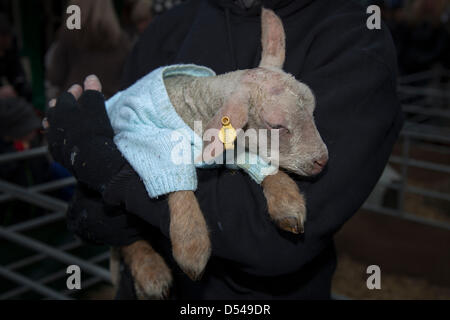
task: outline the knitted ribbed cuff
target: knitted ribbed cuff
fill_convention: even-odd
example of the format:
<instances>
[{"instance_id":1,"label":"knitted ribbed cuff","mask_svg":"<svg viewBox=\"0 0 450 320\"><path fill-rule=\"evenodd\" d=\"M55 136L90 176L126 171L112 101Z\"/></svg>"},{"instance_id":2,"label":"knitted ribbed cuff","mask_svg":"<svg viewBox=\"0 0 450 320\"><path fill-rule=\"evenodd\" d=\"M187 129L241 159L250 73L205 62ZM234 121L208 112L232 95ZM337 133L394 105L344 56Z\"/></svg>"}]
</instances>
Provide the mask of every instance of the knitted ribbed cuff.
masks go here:
<instances>
[{"instance_id":1,"label":"knitted ribbed cuff","mask_svg":"<svg viewBox=\"0 0 450 320\"><path fill-rule=\"evenodd\" d=\"M177 191L187 190L194 191L197 187L197 183L196 170L193 165L184 165L179 167L175 170L160 170L147 176L142 180L150 197L155 198L165 194Z\"/></svg>"},{"instance_id":2,"label":"knitted ribbed cuff","mask_svg":"<svg viewBox=\"0 0 450 320\"><path fill-rule=\"evenodd\" d=\"M261 184L263 180L264 180L266 176L276 174L278 171L278 166L274 166L269 163L258 156L256 156L256 162L249 161L250 154L246 151L246 159L245 163L240 163L238 162L237 166L245 171L256 183Z\"/></svg>"}]
</instances>

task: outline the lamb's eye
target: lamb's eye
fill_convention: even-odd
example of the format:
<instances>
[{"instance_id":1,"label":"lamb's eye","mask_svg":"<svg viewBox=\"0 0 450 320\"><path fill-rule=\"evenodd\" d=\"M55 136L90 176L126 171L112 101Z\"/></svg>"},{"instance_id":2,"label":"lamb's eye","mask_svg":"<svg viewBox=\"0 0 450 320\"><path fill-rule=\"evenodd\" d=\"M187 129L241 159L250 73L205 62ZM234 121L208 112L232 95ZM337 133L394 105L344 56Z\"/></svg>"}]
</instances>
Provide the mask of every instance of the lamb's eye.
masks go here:
<instances>
[{"instance_id":1,"label":"lamb's eye","mask_svg":"<svg viewBox=\"0 0 450 320\"><path fill-rule=\"evenodd\" d=\"M285 126L278 124L274 125L276 124L269 124L269 127L272 129L276 130L280 130L280 134L288 133L290 132Z\"/></svg>"}]
</instances>

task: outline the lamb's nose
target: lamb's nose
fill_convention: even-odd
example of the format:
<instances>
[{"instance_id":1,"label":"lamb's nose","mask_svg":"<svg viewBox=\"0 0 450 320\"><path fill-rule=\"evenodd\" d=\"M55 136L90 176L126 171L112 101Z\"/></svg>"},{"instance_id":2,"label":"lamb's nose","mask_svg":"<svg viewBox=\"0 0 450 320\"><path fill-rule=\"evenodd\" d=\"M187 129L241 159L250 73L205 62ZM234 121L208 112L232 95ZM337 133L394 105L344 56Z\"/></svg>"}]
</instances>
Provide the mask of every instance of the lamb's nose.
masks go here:
<instances>
[{"instance_id":1,"label":"lamb's nose","mask_svg":"<svg viewBox=\"0 0 450 320\"><path fill-rule=\"evenodd\" d=\"M313 174L317 174L321 172L326 165L328 161L328 156L323 156L315 160L314 161L313 170Z\"/></svg>"}]
</instances>

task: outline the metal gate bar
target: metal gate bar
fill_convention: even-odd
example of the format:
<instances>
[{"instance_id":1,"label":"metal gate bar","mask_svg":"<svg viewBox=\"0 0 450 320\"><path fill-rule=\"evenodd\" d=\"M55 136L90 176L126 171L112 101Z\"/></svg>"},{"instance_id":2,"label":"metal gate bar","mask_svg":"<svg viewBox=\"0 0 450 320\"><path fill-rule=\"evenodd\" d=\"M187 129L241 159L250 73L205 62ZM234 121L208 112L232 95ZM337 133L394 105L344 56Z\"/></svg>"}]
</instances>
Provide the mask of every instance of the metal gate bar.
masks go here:
<instances>
[{"instance_id":1,"label":"metal gate bar","mask_svg":"<svg viewBox=\"0 0 450 320\"><path fill-rule=\"evenodd\" d=\"M65 217L65 213L63 212L58 212L51 214L40 217L20 223L18 223L12 226L6 228L7 230L15 232L21 232L36 228L40 226L46 225L57 221L63 220Z\"/></svg>"},{"instance_id":2,"label":"metal gate bar","mask_svg":"<svg viewBox=\"0 0 450 320\"><path fill-rule=\"evenodd\" d=\"M402 107L404 112L430 116L437 116L450 119L450 111L440 108L426 108L421 106L408 104L403 104Z\"/></svg>"},{"instance_id":3,"label":"metal gate bar","mask_svg":"<svg viewBox=\"0 0 450 320\"><path fill-rule=\"evenodd\" d=\"M31 192L25 188L13 184L2 180L0 180L0 191L11 194L12 196L28 203L30 203L42 208L57 211L66 211L68 207L67 203L58 199L53 198L39 193Z\"/></svg>"},{"instance_id":4,"label":"metal gate bar","mask_svg":"<svg viewBox=\"0 0 450 320\"><path fill-rule=\"evenodd\" d=\"M406 192L424 196L431 198L448 201L450 201L450 195L448 194L442 193L440 192L427 190L419 187L407 186L403 188ZM388 188L395 189L395 190L399 190L404 187L403 186L396 183L395 183L384 185Z\"/></svg>"},{"instance_id":5,"label":"metal gate bar","mask_svg":"<svg viewBox=\"0 0 450 320\"><path fill-rule=\"evenodd\" d=\"M377 213L391 216L403 219L410 221L427 225L438 228L443 229L450 231L450 224L445 222L438 221L426 218L421 217L417 215L403 211L399 213L398 210L388 208L370 204L367 203L362 206L363 209Z\"/></svg>"},{"instance_id":6,"label":"metal gate bar","mask_svg":"<svg viewBox=\"0 0 450 320\"><path fill-rule=\"evenodd\" d=\"M45 296L60 300L70 300L70 298L65 295L58 292L54 290L40 284L21 275L14 272L8 270L1 266L0 267L0 274L8 279L9 279L22 284L35 291Z\"/></svg>"},{"instance_id":7,"label":"metal gate bar","mask_svg":"<svg viewBox=\"0 0 450 320\"><path fill-rule=\"evenodd\" d=\"M41 252L57 260L65 263L77 265L84 270L92 274L97 276L106 281L110 282L110 277L109 272L105 269L90 263L84 260L69 254L65 252L63 252L34 239L12 232L3 227L0 227L0 236L8 240L29 248L39 252Z\"/></svg>"},{"instance_id":8,"label":"metal gate bar","mask_svg":"<svg viewBox=\"0 0 450 320\"><path fill-rule=\"evenodd\" d=\"M66 178L58 180L45 183L28 188L24 189L28 191L36 193L51 191L70 186L76 183L76 180L72 177L68 177L70 178ZM11 195L9 194L3 194L1 195L0 196L0 203L3 202L16 199Z\"/></svg>"},{"instance_id":9,"label":"metal gate bar","mask_svg":"<svg viewBox=\"0 0 450 320\"><path fill-rule=\"evenodd\" d=\"M16 161L33 158L33 157L46 156L48 153L48 147L46 146L42 146L44 147L39 147L19 152L6 153L1 155L0 156L0 164L2 164L8 162Z\"/></svg>"},{"instance_id":10,"label":"metal gate bar","mask_svg":"<svg viewBox=\"0 0 450 320\"><path fill-rule=\"evenodd\" d=\"M6 268L10 270L19 269L34 263L36 263L48 257L47 255L43 254L36 254L31 256L30 256L20 260L14 262L6 266ZM66 244L65 244L56 248L56 249L64 251L72 250L81 246L82 245L81 241L77 240L74 241Z\"/></svg>"},{"instance_id":11,"label":"metal gate bar","mask_svg":"<svg viewBox=\"0 0 450 320\"><path fill-rule=\"evenodd\" d=\"M63 270L59 270L61 271L56 272L45 277L37 281L41 285L43 286L54 281L62 278L68 274ZM31 289L26 286L22 286L7 292L4 294L0 295L0 300L10 299L16 296L25 293ZM110 258L109 257L109 253L107 252L96 256L88 260L88 262L93 263L98 263ZM94 278L88 279L91 281L84 281L82 285L84 290L92 285L102 281L103 280L97 277L92 277ZM75 292L72 290L66 290L62 293L65 295L69 295Z\"/></svg>"},{"instance_id":12,"label":"metal gate bar","mask_svg":"<svg viewBox=\"0 0 450 320\"><path fill-rule=\"evenodd\" d=\"M412 86L402 85L398 88L398 92L404 94L413 95L425 95L429 97L444 98L450 98L450 93L446 92L443 92L442 90L431 88L423 88L415 86Z\"/></svg>"},{"instance_id":13,"label":"metal gate bar","mask_svg":"<svg viewBox=\"0 0 450 320\"><path fill-rule=\"evenodd\" d=\"M83 289L104 281L110 283L109 271L94 264L104 261L109 255L109 251L87 260L80 259L64 251L77 248L83 245L79 240L54 248L48 245L18 233L50 224L64 219L68 203L41 193L55 190L72 185L76 183L74 177L70 177L26 188L4 181L0 179L0 191L4 192L0 197L0 203L17 199L55 212L6 227L0 227L0 236L21 246L37 251L38 253L14 262L2 268L1 276L23 285L0 295L0 299L9 299L26 292L32 290L41 294L45 297L55 299L68 299L74 292L70 290L66 290L60 293L48 287L51 282L66 276L65 270L61 270L36 281L19 274L15 270L37 263L49 257L64 263L75 264L94 276L83 282ZM25 151L0 155L0 164L11 161L18 161L48 155L47 146Z\"/></svg>"}]
</instances>

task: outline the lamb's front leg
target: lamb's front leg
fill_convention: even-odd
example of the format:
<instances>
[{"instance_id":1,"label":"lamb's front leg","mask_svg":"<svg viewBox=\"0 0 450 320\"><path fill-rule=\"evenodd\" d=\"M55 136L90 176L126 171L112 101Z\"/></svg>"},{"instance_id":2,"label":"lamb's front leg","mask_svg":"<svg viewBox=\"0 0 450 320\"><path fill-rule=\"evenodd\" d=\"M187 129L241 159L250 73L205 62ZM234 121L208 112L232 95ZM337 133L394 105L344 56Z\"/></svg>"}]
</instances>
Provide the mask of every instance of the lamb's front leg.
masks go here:
<instances>
[{"instance_id":1,"label":"lamb's front leg","mask_svg":"<svg viewBox=\"0 0 450 320\"><path fill-rule=\"evenodd\" d=\"M306 219L306 205L304 197L301 193L296 183L285 173L279 170L278 173L273 175L269 175L265 177L262 183L263 190L267 201L269 214L274 222L282 229L296 234L304 232L304 223Z\"/></svg>"},{"instance_id":2,"label":"lamb's front leg","mask_svg":"<svg viewBox=\"0 0 450 320\"><path fill-rule=\"evenodd\" d=\"M211 251L211 245L208 231L206 223L196 198L193 191L177 191L168 195L168 200L170 211L170 235L171 239L173 256L180 267L191 279L195 280L200 278L209 259Z\"/></svg>"}]
</instances>

